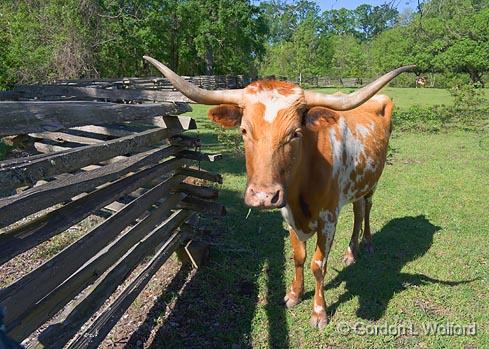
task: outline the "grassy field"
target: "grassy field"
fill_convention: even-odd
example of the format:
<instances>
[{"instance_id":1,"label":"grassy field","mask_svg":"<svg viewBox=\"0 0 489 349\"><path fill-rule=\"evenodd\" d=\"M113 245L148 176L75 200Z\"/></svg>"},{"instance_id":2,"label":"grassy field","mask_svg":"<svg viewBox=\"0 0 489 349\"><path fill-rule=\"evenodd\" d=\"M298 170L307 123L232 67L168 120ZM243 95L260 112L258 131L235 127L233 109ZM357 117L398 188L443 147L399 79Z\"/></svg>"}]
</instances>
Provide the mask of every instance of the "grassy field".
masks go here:
<instances>
[{"instance_id":1,"label":"grassy field","mask_svg":"<svg viewBox=\"0 0 489 349\"><path fill-rule=\"evenodd\" d=\"M394 102L396 106L402 109L406 109L414 105L430 106L437 105L450 105L452 102L452 97L447 89L427 88L404 88L386 87L380 92L389 96ZM354 89L319 88L321 89L312 89L316 91L328 93L333 93L339 90L346 93L354 91ZM489 98L489 89L484 89L485 96Z\"/></svg>"},{"instance_id":2,"label":"grassy field","mask_svg":"<svg viewBox=\"0 0 489 349\"><path fill-rule=\"evenodd\" d=\"M293 276L293 265L287 231L282 228L282 220L279 212L248 211L241 200L246 181L243 157L229 146L220 145L216 134L231 136L237 131L217 132L206 118L207 107L197 105L190 114L196 119L207 152L222 152L225 159L215 164L204 166L224 174L220 200L227 206L228 216L215 226L216 235L209 265L200 269L180 295L168 321L177 325L163 327L153 343L174 347L197 347L202 346L236 348L245 347L314 348L489 348L489 242L487 234L489 230L489 180L489 135L471 132L455 131L419 134L394 132L391 142L391 156L375 195L372 213L373 237L375 252L373 256L361 256L357 263L345 268L340 261L350 237L353 220L351 206L344 207L328 264L325 295L331 322L321 331L309 327L314 281L311 271L306 270L306 292L303 302L291 310L286 310L280 302ZM427 103L447 102L447 92L439 90L388 89L401 108L421 100ZM442 335L426 334L423 326L442 324L470 325L476 323L476 335ZM407 330L397 335L362 335L362 329L373 326L399 325L403 328L414 329L416 333ZM346 327L356 327L360 333L343 333ZM308 244L308 256L312 255L314 243L311 239Z\"/></svg>"}]
</instances>

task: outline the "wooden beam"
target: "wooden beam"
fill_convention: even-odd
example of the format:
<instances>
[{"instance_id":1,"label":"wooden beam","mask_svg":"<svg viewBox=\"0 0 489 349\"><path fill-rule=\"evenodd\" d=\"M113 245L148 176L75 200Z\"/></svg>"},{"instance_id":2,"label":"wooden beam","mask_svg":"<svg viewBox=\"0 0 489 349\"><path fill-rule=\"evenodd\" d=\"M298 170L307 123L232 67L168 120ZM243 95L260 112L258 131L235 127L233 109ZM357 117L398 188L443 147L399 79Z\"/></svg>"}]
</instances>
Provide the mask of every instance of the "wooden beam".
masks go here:
<instances>
[{"instance_id":1,"label":"wooden beam","mask_svg":"<svg viewBox=\"0 0 489 349\"><path fill-rule=\"evenodd\" d=\"M0 136L50 131L56 131L76 126L112 124L120 122L140 120L166 115L183 113L191 110L188 104L176 103L148 104L120 104L100 102L73 102L69 101L57 102L46 102L30 101L28 102L0 102Z\"/></svg>"},{"instance_id":2,"label":"wooden beam","mask_svg":"<svg viewBox=\"0 0 489 349\"><path fill-rule=\"evenodd\" d=\"M153 167L139 172L129 177L123 178L111 184L86 195L24 225L0 235L0 265L4 263L17 255L30 249L83 220L91 214L103 208L123 196L129 194L138 188L158 178L161 182L161 177L173 172L185 163L174 158ZM176 175L170 183L181 181L185 175ZM145 195L151 195L146 192L135 200L145 200ZM167 184L160 184L153 189L159 188L165 190Z\"/></svg>"},{"instance_id":3,"label":"wooden beam","mask_svg":"<svg viewBox=\"0 0 489 349\"><path fill-rule=\"evenodd\" d=\"M81 316L86 321L86 316L90 317L104 302L130 273L144 257L154 252L154 247L168 238L169 233L181 224L193 212L183 211L178 211L162 222L162 215L169 211L183 196L176 195L169 198L167 207L159 207L147 217L132 228L121 237L107 246L66 281L47 296L29 308L16 319L5 318L5 324L8 332L15 340L22 340L61 309L75 296L86 287L98 279L111 265L116 264L103 279L100 286L95 288L94 292L100 292L95 299L89 298L92 303L89 307L82 307L83 310L75 323L82 325L84 321L79 323ZM62 333L68 333L68 328L64 328L62 332L58 332L57 340ZM24 301L21 297L18 301Z\"/></svg>"},{"instance_id":4,"label":"wooden beam","mask_svg":"<svg viewBox=\"0 0 489 349\"><path fill-rule=\"evenodd\" d=\"M182 174L191 177L202 179L221 184L223 183L222 176L219 174L210 172L205 170L188 167L184 167L176 171L180 174Z\"/></svg>"},{"instance_id":5,"label":"wooden beam","mask_svg":"<svg viewBox=\"0 0 489 349\"><path fill-rule=\"evenodd\" d=\"M34 187L16 195L0 199L0 227L6 226L14 222L31 214L58 203L66 201L78 194L92 190L98 186L110 181L116 180L122 176L146 166L153 166L163 159L173 155L181 149L174 146L168 146L166 147L154 149L128 157L126 160L109 164L92 171L78 173L68 177L52 181L37 187Z\"/></svg>"},{"instance_id":6,"label":"wooden beam","mask_svg":"<svg viewBox=\"0 0 489 349\"><path fill-rule=\"evenodd\" d=\"M113 215L90 232L39 267L10 286L0 291L0 304L10 309L5 318L5 324L9 332L21 334L22 339L29 334L58 311L82 290L101 275L159 223L165 216L186 195L181 193L168 196L169 187L165 185L163 195L167 194L167 200L142 220L120 236L118 234L151 206L160 196L153 193L162 194L161 187L157 189L143 199Z\"/></svg>"},{"instance_id":7,"label":"wooden beam","mask_svg":"<svg viewBox=\"0 0 489 349\"><path fill-rule=\"evenodd\" d=\"M199 198L211 200L214 200L218 198L218 189L203 186L199 186L193 185L186 183L180 183L180 184L176 186L176 190Z\"/></svg>"},{"instance_id":8,"label":"wooden beam","mask_svg":"<svg viewBox=\"0 0 489 349\"><path fill-rule=\"evenodd\" d=\"M64 142L73 142L86 145L91 145L98 144L104 142L103 140L76 135L71 134L63 132L44 132L42 133L30 133L29 136L40 139L45 139Z\"/></svg>"},{"instance_id":9,"label":"wooden beam","mask_svg":"<svg viewBox=\"0 0 489 349\"><path fill-rule=\"evenodd\" d=\"M16 188L25 185L31 185L42 178L51 177L61 173L73 171L91 164L95 164L115 157L132 153L139 151L146 147L160 142L164 139L178 133L179 131L157 128L159 129L151 129L143 132L96 144L91 146L85 146L67 150L38 158L27 157L24 161L18 160L18 163L8 164L4 164L0 162L0 195L7 195L12 192Z\"/></svg>"},{"instance_id":10,"label":"wooden beam","mask_svg":"<svg viewBox=\"0 0 489 349\"><path fill-rule=\"evenodd\" d=\"M54 100L85 100L89 101L98 100L103 100L115 102L128 101L175 102L193 102L178 91L139 90L141 89L106 89L90 87L81 87L65 85L19 85L12 91L0 92L0 100L20 100L25 99Z\"/></svg>"},{"instance_id":11,"label":"wooden beam","mask_svg":"<svg viewBox=\"0 0 489 349\"><path fill-rule=\"evenodd\" d=\"M218 216L226 216L226 210L224 205L211 201L203 200L199 198L189 196L180 202L179 208L189 209L195 211L211 215Z\"/></svg>"},{"instance_id":12,"label":"wooden beam","mask_svg":"<svg viewBox=\"0 0 489 349\"><path fill-rule=\"evenodd\" d=\"M117 322L122 316L151 279L171 255L179 246L185 236L178 232L173 232L168 239L158 251L149 263L131 284L127 286L124 290L110 306L101 314L97 318L93 324L85 330L83 334L67 347L71 349L82 348L97 348Z\"/></svg>"},{"instance_id":13,"label":"wooden beam","mask_svg":"<svg viewBox=\"0 0 489 349\"><path fill-rule=\"evenodd\" d=\"M197 151L189 150L182 150L184 151L180 151L177 155L179 157L200 161L207 161L212 162L217 161L222 159L222 155L220 154L210 154L202 153Z\"/></svg>"}]
</instances>

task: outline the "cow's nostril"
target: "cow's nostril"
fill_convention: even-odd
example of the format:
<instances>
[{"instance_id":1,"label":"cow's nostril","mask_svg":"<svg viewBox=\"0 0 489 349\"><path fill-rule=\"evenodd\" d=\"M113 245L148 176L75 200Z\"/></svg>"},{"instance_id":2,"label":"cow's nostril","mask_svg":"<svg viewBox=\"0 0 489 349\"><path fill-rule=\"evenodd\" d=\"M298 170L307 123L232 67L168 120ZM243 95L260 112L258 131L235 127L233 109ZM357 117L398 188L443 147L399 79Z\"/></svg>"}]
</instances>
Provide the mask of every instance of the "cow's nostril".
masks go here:
<instances>
[{"instance_id":1,"label":"cow's nostril","mask_svg":"<svg viewBox=\"0 0 489 349\"><path fill-rule=\"evenodd\" d=\"M280 190L277 190L277 191L273 197L272 196L271 203L274 204L279 200L280 194Z\"/></svg>"}]
</instances>

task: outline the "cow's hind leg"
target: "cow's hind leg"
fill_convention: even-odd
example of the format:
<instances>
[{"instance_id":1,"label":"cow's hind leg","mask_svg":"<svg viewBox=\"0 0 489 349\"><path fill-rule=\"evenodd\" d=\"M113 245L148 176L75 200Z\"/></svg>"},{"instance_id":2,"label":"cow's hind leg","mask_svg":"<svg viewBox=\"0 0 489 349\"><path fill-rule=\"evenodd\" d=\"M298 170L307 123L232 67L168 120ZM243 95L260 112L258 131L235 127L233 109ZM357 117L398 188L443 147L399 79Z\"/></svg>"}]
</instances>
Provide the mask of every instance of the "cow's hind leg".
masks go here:
<instances>
[{"instance_id":1,"label":"cow's hind leg","mask_svg":"<svg viewBox=\"0 0 489 349\"><path fill-rule=\"evenodd\" d=\"M319 328L323 328L328 322L326 310L326 304L324 297L323 283L326 270L326 266L327 260L332 244L336 228L336 214L334 217L330 212L325 216L325 220L320 227L321 228L317 235L317 243L315 253L311 262L311 269L316 281L313 310L310 322L313 327Z\"/></svg>"},{"instance_id":2,"label":"cow's hind leg","mask_svg":"<svg viewBox=\"0 0 489 349\"><path fill-rule=\"evenodd\" d=\"M284 298L284 303L287 308L291 308L300 302L303 294L304 288L304 265L306 257L306 246L305 242L298 239L297 235L293 229L289 229L290 240L292 246L294 259L295 269L295 275L289 291Z\"/></svg>"},{"instance_id":3,"label":"cow's hind leg","mask_svg":"<svg viewBox=\"0 0 489 349\"><path fill-rule=\"evenodd\" d=\"M372 241L370 225L370 213L372 206L372 200L373 192L371 192L365 196L365 208L364 227L364 231L361 244L362 245L364 250L369 254L373 254L374 251Z\"/></svg>"},{"instance_id":4,"label":"cow's hind leg","mask_svg":"<svg viewBox=\"0 0 489 349\"><path fill-rule=\"evenodd\" d=\"M354 221L353 231L349 245L343 259L343 263L347 266L353 264L358 256L359 244L359 234L361 230L365 214L366 204L365 200L363 197L353 203Z\"/></svg>"}]
</instances>

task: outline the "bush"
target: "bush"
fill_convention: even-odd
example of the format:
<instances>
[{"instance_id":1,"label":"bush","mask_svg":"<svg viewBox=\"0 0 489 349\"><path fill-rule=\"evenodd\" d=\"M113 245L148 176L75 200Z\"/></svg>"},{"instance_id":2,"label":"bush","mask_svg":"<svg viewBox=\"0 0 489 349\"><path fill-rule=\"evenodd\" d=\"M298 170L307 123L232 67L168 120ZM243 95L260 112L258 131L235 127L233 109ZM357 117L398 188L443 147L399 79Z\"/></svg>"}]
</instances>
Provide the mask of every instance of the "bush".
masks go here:
<instances>
[{"instance_id":1,"label":"bush","mask_svg":"<svg viewBox=\"0 0 489 349\"><path fill-rule=\"evenodd\" d=\"M438 131L446 124L447 120L446 107L442 106L425 107L420 105L416 105L404 110L395 109L393 115L393 125L396 130L422 132L434 132Z\"/></svg>"},{"instance_id":2,"label":"bush","mask_svg":"<svg viewBox=\"0 0 489 349\"><path fill-rule=\"evenodd\" d=\"M478 131L486 129L489 123L489 102L484 94L484 90L478 86L470 84L455 85L450 90L453 100L453 104L448 106L442 105L427 107L416 105L404 110L394 109L393 122L395 128L404 131L410 131L421 132L419 131L435 132L445 128L461 128L461 129Z\"/></svg>"}]
</instances>

